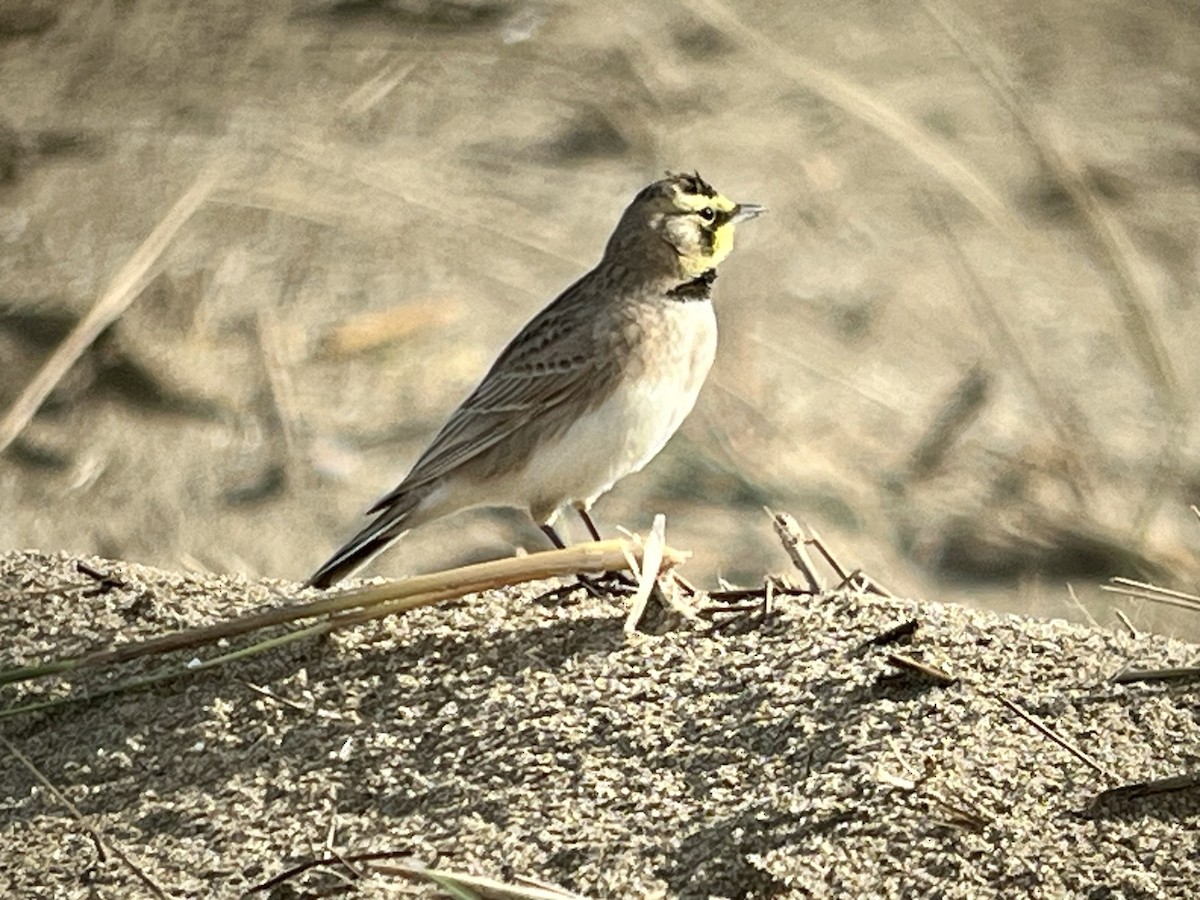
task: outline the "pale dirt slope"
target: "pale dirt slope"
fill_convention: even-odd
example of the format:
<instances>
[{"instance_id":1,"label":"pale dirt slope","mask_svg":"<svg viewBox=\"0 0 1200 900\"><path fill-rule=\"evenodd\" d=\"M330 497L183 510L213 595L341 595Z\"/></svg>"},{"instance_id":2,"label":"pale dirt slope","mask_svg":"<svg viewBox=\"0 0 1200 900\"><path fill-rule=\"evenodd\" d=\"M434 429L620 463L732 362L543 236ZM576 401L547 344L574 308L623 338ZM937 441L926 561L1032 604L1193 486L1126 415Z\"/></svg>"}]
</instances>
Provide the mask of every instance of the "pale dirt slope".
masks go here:
<instances>
[{"instance_id":1,"label":"pale dirt slope","mask_svg":"<svg viewBox=\"0 0 1200 900\"><path fill-rule=\"evenodd\" d=\"M1107 786L1200 771L1196 684L1114 686L1106 679L1124 667L1196 664L1198 648L1170 640L969 611L956 605L856 596L782 597L772 618L709 634L697 628L625 639L620 601L545 597L546 585L534 585L431 608L144 692L2 722L1 733L76 804L90 826L127 853L171 896L235 897L323 845L332 824L341 853L407 848L424 861L495 876L534 875L594 897L1188 897L1200 881L1200 798L1195 789L1122 802L1093 803ZM271 602L290 584L173 573L92 559L127 581L128 588L89 598L62 588L87 583L68 557L11 553L0 561L0 666L208 621ZM101 863L82 827L7 753L0 756L0 894L17 897L141 897L146 891L116 859ZM891 651L940 665L962 679L948 688L898 674L885 661ZM1040 734L1002 703L1006 697L1094 759L1112 781ZM878 647L870 639L911 617L921 624L910 642ZM394 887L375 880L354 896L395 896ZM333 885L327 872L294 886ZM5 707L25 695L6 687Z\"/></svg>"}]
</instances>

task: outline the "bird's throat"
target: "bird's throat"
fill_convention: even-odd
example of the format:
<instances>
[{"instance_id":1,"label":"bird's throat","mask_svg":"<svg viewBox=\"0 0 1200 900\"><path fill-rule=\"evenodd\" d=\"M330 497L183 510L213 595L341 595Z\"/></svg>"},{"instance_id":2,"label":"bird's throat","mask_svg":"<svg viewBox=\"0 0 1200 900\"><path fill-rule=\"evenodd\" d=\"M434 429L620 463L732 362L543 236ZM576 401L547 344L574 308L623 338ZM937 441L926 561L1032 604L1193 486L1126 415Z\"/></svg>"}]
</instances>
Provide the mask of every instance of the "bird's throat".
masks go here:
<instances>
[{"instance_id":1,"label":"bird's throat","mask_svg":"<svg viewBox=\"0 0 1200 900\"><path fill-rule=\"evenodd\" d=\"M668 291L668 297L685 302L699 300L708 300L711 296L711 288L717 277L716 269L708 269L696 277Z\"/></svg>"}]
</instances>

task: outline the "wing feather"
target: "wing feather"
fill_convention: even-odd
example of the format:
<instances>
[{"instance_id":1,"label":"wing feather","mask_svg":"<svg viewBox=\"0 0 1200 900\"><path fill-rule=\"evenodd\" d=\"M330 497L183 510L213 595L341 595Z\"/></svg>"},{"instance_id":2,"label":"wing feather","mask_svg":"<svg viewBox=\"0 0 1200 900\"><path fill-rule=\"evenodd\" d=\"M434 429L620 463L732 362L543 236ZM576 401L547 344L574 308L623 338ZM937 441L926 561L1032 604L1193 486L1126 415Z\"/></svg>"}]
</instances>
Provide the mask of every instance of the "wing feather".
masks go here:
<instances>
[{"instance_id":1,"label":"wing feather","mask_svg":"<svg viewBox=\"0 0 1200 900\"><path fill-rule=\"evenodd\" d=\"M596 313L595 283L586 292L579 290L586 278L572 286L534 318L512 340L477 387L455 411L401 483L373 506L369 513L380 512L411 493L469 465L481 478L505 469L514 459L523 460L540 443L562 432L583 411L606 398L622 375L612 343L620 337L611 320ZM492 452L503 443L504 453Z\"/></svg>"}]
</instances>

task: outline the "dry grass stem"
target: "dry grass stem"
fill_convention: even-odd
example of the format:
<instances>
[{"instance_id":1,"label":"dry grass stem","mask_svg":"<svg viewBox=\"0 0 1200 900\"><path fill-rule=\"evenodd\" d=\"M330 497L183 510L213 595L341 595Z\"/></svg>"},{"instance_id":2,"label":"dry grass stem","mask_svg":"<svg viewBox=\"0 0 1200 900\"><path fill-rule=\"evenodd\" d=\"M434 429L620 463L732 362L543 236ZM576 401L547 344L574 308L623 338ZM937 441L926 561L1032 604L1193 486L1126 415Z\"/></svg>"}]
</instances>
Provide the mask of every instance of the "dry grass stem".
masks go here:
<instances>
[{"instance_id":1,"label":"dry grass stem","mask_svg":"<svg viewBox=\"0 0 1200 900\"><path fill-rule=\"evenodd\" d=\"M1067 594L1073 605L1081 612L1088 622L1091 627L1099 629L1100 626L1096 619L1084 605L1078 596L1072 584L1069 582L1065 585Z\"/></svg>"},{"instance_id":2,"label":"dry grass stem","mask_svg":"<svg viewBox=\"0 0 1200 900\"><path fill-rule=\"evenodd\" d=\"M624 570L628 558L641 559L643 551L628 542L614 539L512 558L497 560L375 585L340 591L313 602L274 607L222 622L121 645L75 658L0 672L0 684L31 680L44 676L121 663L138 658L208 645L220 640L303 619L332 616L309 633L323 633L335 629L481 591L536 580L593 571ZM687 558L687 553L663 546L659 551L659 568L676 566Z\"/></svg>"},{"instance_id":3,"label":"dry grass stem","mask_svg":"<svg viewBox=\"0 0 1200 900\"><path fill-rule=\"evenodd\" d=\"M1064 149L1065 141L1050 121L1038 114L1036 106L1023 96L1017 84L1002 74L989 47L981 36L959 28L939 5L931 0L924 0L924 9L958 48L1000 100L1026 135L1047 171L1066 192L1083 217L1100 252L1099 259L1115 280L1114 297L1138 357L1166 398L1170 409L1190 416L1190 410L1184 409L1178 381L1150 310L1155 292L1148 282L1140 256L1122 225L1107 209L1087 179L1077 158Z\"/></svg>"},{"instance_id":4,"label":"dry grass stem","mask_svg":"<svg viewBox=\"0 0 1200 900\"><path fill-rule=\"evenodd\" d=\"M545 883L520 885L508 884L486 877L439 869L433 869L418 865L376 864L372 863L368 865L374 874L402 877L418 881L433 882L444 888L456 887L468 892L457 896L474 896L488 900L587 900L582 896Z\"/></svg>"},{"instance_id":5,"label":"dry grass stem","mask_svg":"<svg viewBox=\"0 0 1200 900\"><path fill-rule=\"evenodd\" d=\"M327 838L324 856L314 856L249 889L246 895L268 892L312 870L321 869L343 878L347 884L362 881L368 874L402 879L423 884L435 883L453 899L478 898L482 900L587 900L583 897L542 880L524 876L518 884L505 883L494 879L445 869L430 868L415 861L406 863L399 860L411 860L413 855L410 851L389 851L352 854L340 854L330 848L331 839ZM342 869L350 873L348 878Z\"/></svg>"},{"instance_id":6,"label":"dry grass stem","mask_svg":"<svg viewBox=\"0 0 1200 900\"><path fill-rule=\"evenodd\" d=\"M377 73L366 81L343 100L341 105L343 113L352 116L360 116L368 112L376 106L409 77L417 67L418 62L392 62L385 66Z\"/></svg>"},{"instance_id":7,"label":"dry grass stem","mask_svg":"<svg viewBox=\"0 0 1200 900\"><path fill-rule=\"evenodd\" d=\"M817 531L805 524L803 529L806 536L805 543L816 548L839 579L838 589L849 586L852 578L852 574L848 574L824 543Z\"/></svg>"},{"instance_id":8,"label":"dry grass stem","mask_svg":"<svg viewBox=\"0 0 1200 900\"><path fill-rule=\"evenodd\" d=\"M1110 584L1101 586L1101 590L1108 592L1162 604L1180 607L1196 612L1200 612L1200 595L1171 589L1123 577L1113 577Z\"/></svg>"},{"instance_id":9,"label":"dry grass stem","mask_svg":"<svg viewBox=\"0 0 1200 900\"><path fill-rule=\"evenodd\" d=\"M1200 789L1200 774L1186 774L1114 787L1102 792L1095 797L1093 802L1101 804L1109 802L1129 800L1159 794Z\"/></svg>"},{"instance_id":10,"label":"dry grass stem","mask_svg":"<svg viewBox=\"0 0 1200 900\"><path fill-rule=\"evenodd\" d=\"M875 646L882 646L913 636L920 626L919 620L914 618L906 620L874 637L870 643Z\"/></svg>"},{"instance_id":11,"label":"dry grass stem","mask_svg":"<svg viewBox=\"0 0 1200 900\"><path fill-rule=\"evenodd\" d=\"M789 558L806 580L809 592L816 594L823 592L825 587L817 573L807 549L809 540L805 535L799 522L788 513L775 513L768 507L763 508L771 519L776 534Z\"/></svg>"},{"instance_id":12,"label":"dry grass stem","mask_svg":"<svg viewBox=\"0 0 1200 900\"><path fill-rule=\"evenodd\" d=\"M1000 702L1041 734L1055 743L1102 776L1111 782L1116 780L1115 775L1106 769L1092 757L1068 741L1052 729L1024 710L1015 702L1007 698L1000 697Z\"/></svg>"},{"instance_id":13,"label":"dry grass stem","mask_svg":"<svg viewBox=\"0 0 1200 900\"><path fill-rule=\"evenodd\" d=\"M1089 488L1085 474L1086 468L1081 461L1080 445L1088 436L1079 432L1062 402L1053 392L1000 311L1001 307L981 280L956 235L949 225L942 210L928 197L923 208L948 251L948 257L980 324L998 353L1012 362L1045 414L1048 423L1054 431L1064 452L1070 453L1072 477L1070 487L1078 499L1082 499Z\"/></svg>"},{"instance_id":14,"label":"dry grass stem","mask_svg":"<svg viewBox=\"0 0 1200 900\"><path fill-rule=\"evenodd\" d=\"M298 712L306 713L310 712L309 708L292 700L282 697L266 688L245 680L241 680L243 685L254 693L272 702L292 709Z\"/></svg>"},{"instance_id":15,"label":"dry grass stem","mask_svg":"<svg viewBox=\"0 0 1200 900\"><path fill-rule=\"evenodd\" d=\"M860 584L861 588L864 592L869 593L888 599L894 599L899 596L893 591L885 586L872 576L860 572Z\"/></svg>"},{"instance_id":16,"label":"dry grass stem","mask_svg":"<svg viewBox=\"0 0 1200 900\"><path fill-rule=\"evenodd\" d=\"M899 669L906 670L945 686L949 686L957 683L959 679L942 668L932 664L919 661L905 655L893 653L889 653L886 658L889 664Z\"/></svg>"},{"instance_id":17,"label":"dry grass stem","mask_svg":"<svg viewBox=\"0 0 1200 900\"><path fill-rule=\"evenodd\" d=\"M1117 609L1113 609L1114 615L1119 619L1129 632L1132 637L1138 637L1140 633L1128 616L1123 610Z\"/></svg>"},{"instance_id":18,"label":"dry grass stem","mask_svg":"<svg viewBox=\"0 0 1200 900\"><path fill-rule=\"evenodd\" d=\"M453 221L455 228L479 232L576 268L586 265L589 260L567 257L555 246L539 240L524 230L498 227L468 215L458 216L455 207L446 204L447 193L442 195L439 203L436 184L421 185L406 181L385 166L365 163L360 156L348 154L338 155L327 142L290 136L275 147L278 153L329 175L348 181L347 189L354 185L368 188L373 194L381 194L396 201L389 213L396 216L398 221L417 219L435 222ZM517 221L529 214L528 210L512 203L504 203L499 197L493 197L490 205L495 208L496 214ZM301 190L284 199L304 203L308 197ZM261 188L258 197L266 196Z\"/></svg>"},{"instance_id":19,"label":"dry grass stem","mask_svg":"<svg viewBox=\"0 0 1200 900\"><path fill-rule=\"evenodd\" d=\"M786 78L809 90L888 137L943 179L991 223L1011 233L1023 233L1024 227L981 176L934 137L860 86L789 49L778 46L769 37L747 25L724 4L715 0L682 0L682 5L724 35L744 45L756 59L766 62Z\"/></svg>"},{"instance_id":20,"label":"dry grass stem","mask_svg":"<svg viewBox=\"0 0 1200 900\"><path fill-rule=\"evenodd\" d=\"M95 845L102 862L110 854L120 860L146 888L154 896L166 900L169 896L148 874L117 846L110 843L93 827L89 824L81 811L69 798L34 765L30 759L5 736L0 735L0 741L12 757L17 760L46 791L59 802L84 829Z\"/></svg>"},{"instance_id":21,"label":"dry grass stem","mask_svg":"<svg viewBox=\"0 0 1200 900\"><path fill-rule=\"evenodd\" d=\"M946 816L947 824L975 832L980 832L984 830L992 819L964 800L950 798L935 790L931 790L927 793L929 798Z\"/></svg>"},{"instance_id":22,"label":"dry grass stem","mask_svg":"<svg viewBox=\"0 0 1200 900\"><path fill-rule=\"evenodd\" d=\"M0 422L0 452L4 451L22 431L60 380L107 327L119 318L149 282L163 254L174 237L211 195L217 183L217 166L209 166L170 209L116 275L98 301L50 356L32 380L19 395Z\"/></svg>"},{"instance_id":23,"label":"dry grass stem","mask_svg":"<svg viewBox=\"0 0 1200 900\"><path fill-rule=\"evenodd\" d=\"M1108 273L1111 295L1135 356L1153 384L1166 412L1168 438L1163 443L1158 468L1162 474L1150 483L1138 515L1137 530L1142 532L1168 492L1195 409L1185 395L1154 314L1156 294L1139 253L1120 220L1109 210L1090 182L1078 157L1067 149L1066 137L1046 113L1041 115L1013 81L1003 75L983 37L959 28L937 3L925 0L924 8L1003 103L1034 148L1044 168L1063 189L1082 218L1092 245L1092 258ZM1023 232L1023 241L1033 240L1029 232Z\"/></svg>"},{"instance_id":24,"label":"dry grass stem","mask_svg":"<svg viewBox=\"0 0 1200 900\"><path fill-rule=\"evenodd\" d=\"M257 893L268 891L313 869L355 863L411 858L411 851L402 850L400 851L384 851L356 854L348 856L341 855L325 857L318 857L304 861L289 868L268 880L255 885L246 891L246 896Z\"/></svg>"},{"instance_id":25,"label":"dry grass stem","mask_svg":"<svg viewBox=\"0 0 1200 900\"><path fill-rule=\"evenodd\" d=\"M1110 682L1117 684L1156 681L1164 681L1187 680L1200 678L1200 667L1179 667L1177 668L1145 669L1127 668L1112 678Z\"/></svg>"},{"instance_id":26,"label":"dry grass stem","mask_svg":"<svg viewBox=\"0 0 1200 900\"><path fill-rule=\"evenodd\" d=\"M624 630L627 635L635 632L642 617L663 565L665 542L665 516L657 513L643 547L640 569L636 574L638 581L637 589L630 601L630 610L624 624Z\"/></svg>"},{"instance_id":27,"label":"dry grass stem","mask_svg":"<svg viewBox=\"0 0 1200 900\"><path fill-rule=\"evenodd\" d=\"M925 478L941 469L946 458L964 433L986 409L991 397L992 376L982 365L976 364L967 371L932 416L909 456L908 467L909 477L914 480Z\"/></svg>"},{"instance_id":28,"label":"dry grass stem","mask_svg":"<svg viewBox=\"0 0 1200 900\"><path fill-rule=\"evenodd\" d=\"M295 399L295 388L288 366L277 317L274 311L262 310L256 316L256 333L261 353L261 358L274 411L283 438L285 454L284 467L289 473L297 456L300 417Z\"/></svg>"}]
</instances>

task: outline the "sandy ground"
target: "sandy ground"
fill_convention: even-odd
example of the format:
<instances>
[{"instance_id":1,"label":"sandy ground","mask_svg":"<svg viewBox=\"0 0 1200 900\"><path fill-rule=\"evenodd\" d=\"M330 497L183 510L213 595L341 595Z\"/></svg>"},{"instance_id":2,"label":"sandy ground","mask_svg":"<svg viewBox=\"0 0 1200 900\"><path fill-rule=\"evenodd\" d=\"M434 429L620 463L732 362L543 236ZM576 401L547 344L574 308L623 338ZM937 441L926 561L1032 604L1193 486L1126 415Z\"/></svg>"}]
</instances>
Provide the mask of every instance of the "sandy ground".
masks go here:
<instances>
[{"instance_id":1,"label":"sandy ground","mask_svg":"<svg viewBox=\"0 0 1200 900\"><path fill-rule=\"evenodd\" d=\"M131 305L62 380L0 462L0 667L220 619L278 599L338 545L413 459L519 325L591 264L629 196L667 168L695 168L728 194L772 209L744 232L717 285L722 348L696 412L660 458L598 505L602 527L643 530L660 510L695 582L756 584L784 563L761 505L792 511L817 528L842 557L901 593L996 609L847 596L782 598L770 620L625 639L621 601L547 596L548 584L490 593L163 686L0 722L0 894L55 897L143 896L148 890L111 851L117 847L171 896L232 897L317 852L405 851L428 863L506 878L537 876L595 897L1185 897L1198 882L1196 790L1097 801L1106 788L1200 769L1195 683L1112 685L1122 667L1197 664L1196 648L1145 631L1200 638L1196 614L1099 592L1113 574L1196 590L1200 491L1200 316L1200 24L1190 3L967 1L951 4L680 2L592 4L527 0L206 3L0 1L0 416L80 319L128 273ZM540 534L519 516L477 514L423 528L371 571L400 575L542 547ZM137 265L148 237L205 172L213 184L161 251ZM896 675L885 655L902 651L953 671L953 687ZM93 596L73 563L81 555L120 574L127 587ZM869 640L908 618L921 623L910 643L878 648ZM1091 756L1093 767L1032 728L1006 699ZM276 890L281 898L340 885L328 870ZM18 752L80 809L82 823L19 762ZM1072 617L1090 627L1002 616L1007 611ZM394 896L395 884L379 877L357 888L363 896ZM0 687L4 709L34 695ZM103 689L104 676L73 681L74 691ZM101 860L86 826L111 848Z\"/></svg>"},{"instance_id":2,"label":"sandy ground","mask_svg":"<svg viewBox=\"0 0 1200 900\"><path fill-rule=\"evenodd\" d=\"M5 897L147 897L148 889L112 851L118 849L169 897L234 897L316 854L403 851L430 865L506 879L529 875L596 898L981 897L1187 898L1200 880L1198 788L1146 796L1101 795L1121 785L1200 772L1196 682L1111 684L1121 670L1195 664L1200 648L1172 640L971 611L958 606L847 594L778 596L771 616L689 624L657 636L622 634L623 602L533 584L467 598L272 652L161 686L3 720L0 734L78 809L78 820L9 752L0 755L0 888ZM0 668L211 621L296 596L290 584L175 573L89 558L124 584L98 596L72 557L10 554L0 558ZM2 689L3 706L112 685L110 673L65 684ZM343 882L320 869L275 888L270 897L319 896ZM942 668L959 679L947 687L888 664L893 652ZM356 885L352 896L396 896L397 881L375 875ZM874 639L911 620L914 633L881 645ZM110 850L102 861L86 831L94 828ZM1054 733L1071 751L1039 732L1014 707Z\"/></svg>"},{"instance_id":3,"label":"sandy ground","mask_svg":"<svg viewBox=\"0 0 1200 900\"><path fill-rule=\"evenodd\" d=\"M135 299L108 336L70 372L0 463L0 547L93 553L176 569L301 578L358 527L360 513L398 478L512 333L592 262L629 196L667 168L696 168L733 197L767 203L772 213L746 229L718 284L721 354L695 415L660 459L596 510L605 527L645 529L656 511L670 514L674 543L695 550L694 576L753 580L772 563L773 544L761 504L792 510L902 591L1112 623L1113 601L1094 586L1114 574L1195 588L1200 435L1196 426L1200 196L1200 25L1186 4L975 2L915 5L682 2L593 4L485 0L324 3L141 0L108 4L3 0L0 10L0 408L7 409L75 319L90 310L200 173L215 171L213 191L135 281ZM479 515L428 527L373 570L398 575L540 546L540 534L518 516ZM1120 601L1139 626L1196 635L1194 616Z\"/></svg>"}]
</instances>

